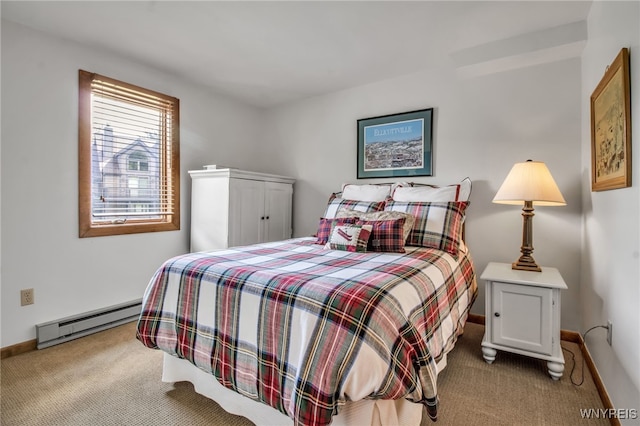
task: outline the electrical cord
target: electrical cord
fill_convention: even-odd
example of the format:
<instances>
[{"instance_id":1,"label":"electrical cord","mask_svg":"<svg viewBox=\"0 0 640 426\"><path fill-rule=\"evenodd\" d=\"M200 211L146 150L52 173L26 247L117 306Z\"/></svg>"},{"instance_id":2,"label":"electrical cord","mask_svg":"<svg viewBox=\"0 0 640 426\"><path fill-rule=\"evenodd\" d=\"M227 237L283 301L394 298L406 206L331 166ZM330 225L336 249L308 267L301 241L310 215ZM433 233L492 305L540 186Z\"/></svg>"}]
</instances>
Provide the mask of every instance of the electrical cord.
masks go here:
<instances>
[{"instance_id":1,"label":"electrical cord","mask_svg":"<svg viewBox=\"0 0 640 426\"><path fill-rule=\"evenodd\" d=\"M573 376L576 365L575 354L569 349L561 345L561 348L565 351L569 352L571 354L573 365L570 372L569 376L571 383L575 386L581 386L584 382L584 356L581 357L581 378L579 383L575 383ZM586 342L586 337L589 332L597 328L601 328L608 329L608 326L604 325L599 325L591 327L582 334L583 342Z\"/></svg>"}]
</instances>

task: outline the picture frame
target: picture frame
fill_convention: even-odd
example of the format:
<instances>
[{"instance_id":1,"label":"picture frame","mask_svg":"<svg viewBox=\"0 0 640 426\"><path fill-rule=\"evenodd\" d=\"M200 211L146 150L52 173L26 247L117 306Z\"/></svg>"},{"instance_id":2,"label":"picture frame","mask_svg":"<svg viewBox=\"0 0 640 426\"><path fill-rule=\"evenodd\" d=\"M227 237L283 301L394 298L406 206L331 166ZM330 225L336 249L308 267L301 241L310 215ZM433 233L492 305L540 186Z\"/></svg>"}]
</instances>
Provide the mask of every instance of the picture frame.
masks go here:
<instances>
[{"instance_id":1,"label":"picture frame","mask_svg":"<svg viewBox=\"0 0 640 426\"><path fill-rule=\"evenodd\" d=\"M357 120L357 179L396 177L421 176L432 176L432 166L433 108L429 108L407 112L367 118Z\"/></svg>"},{"instance_id":2,"label":"picture frame","mask_svg":"<svg viewBox=\"0 0 640 426\"><path fill-rule=\"evenodd\" d=\"M631 160L631 134L629 53L627 48L622 48L612 63L607 69L603 77L591 96L591 120L592 191L602 191L630 187L632 167Z\"/></svg>"}]
</instances>

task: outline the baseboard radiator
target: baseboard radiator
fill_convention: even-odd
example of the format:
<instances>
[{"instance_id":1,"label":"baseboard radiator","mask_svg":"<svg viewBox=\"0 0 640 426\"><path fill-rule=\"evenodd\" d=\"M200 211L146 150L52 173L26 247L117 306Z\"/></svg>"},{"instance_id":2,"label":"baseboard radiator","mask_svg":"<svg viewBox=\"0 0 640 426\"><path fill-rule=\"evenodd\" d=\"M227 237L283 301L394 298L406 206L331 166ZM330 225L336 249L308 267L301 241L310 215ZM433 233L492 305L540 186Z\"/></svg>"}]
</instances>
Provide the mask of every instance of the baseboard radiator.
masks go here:
<instances>
[{"instance_id":1,"label":"baseboard radiator","mask_svg":"<svg viewBox=\"0 0 640 426\"><path fill-rule=\"evenodd\" d=\"M37 343L37 348L41 349L111 328L120 325L137 320L141 311L142 299L129 302L64 318L58 320L36 325Z\"/></svg>"}]
</instances>

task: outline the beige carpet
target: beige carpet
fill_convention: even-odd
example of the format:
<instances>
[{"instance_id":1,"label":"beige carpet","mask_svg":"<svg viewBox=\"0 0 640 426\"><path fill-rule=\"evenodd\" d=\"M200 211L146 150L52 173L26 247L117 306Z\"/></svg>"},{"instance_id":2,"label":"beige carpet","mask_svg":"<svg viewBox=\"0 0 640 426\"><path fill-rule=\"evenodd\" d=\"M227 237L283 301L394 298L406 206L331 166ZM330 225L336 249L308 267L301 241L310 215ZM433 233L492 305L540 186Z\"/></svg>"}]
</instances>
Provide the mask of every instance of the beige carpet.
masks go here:
<instances>
[{"instance_id":1,"label":"beige carpet","mask_svg":"<svg viewBox=\"0 0 640 426\"><path fill-rule=\"evenodd\" d=\"M144 347L134 339L135 323L123 326L60 345L2 360L0 381L1 425L219 425L242 426L252 424L247 420L224 412L217 404L195 393L189 383L166 384L160 381L162 353ZM467 324L465 333L449 357L448 366L439 379L440 410L437 425L574 425L580 422L580 409L603 408L592 380L585 367L585 383L579 387L572 385L568 377L572 365L571 356L565 352L567 368L561 381L555 382L547 376L545 362L500 352L492 365L486 364L482 358L480 344L484 330L482 325ZM574 344L563 342L563 346L568 347L577 355L578 364L573 377L580 380L579 348ZM605 420L590 420L589 425L608 424ZM431 420L422 420L425 426L432 424Z\"/></svg>"}]
</instances>

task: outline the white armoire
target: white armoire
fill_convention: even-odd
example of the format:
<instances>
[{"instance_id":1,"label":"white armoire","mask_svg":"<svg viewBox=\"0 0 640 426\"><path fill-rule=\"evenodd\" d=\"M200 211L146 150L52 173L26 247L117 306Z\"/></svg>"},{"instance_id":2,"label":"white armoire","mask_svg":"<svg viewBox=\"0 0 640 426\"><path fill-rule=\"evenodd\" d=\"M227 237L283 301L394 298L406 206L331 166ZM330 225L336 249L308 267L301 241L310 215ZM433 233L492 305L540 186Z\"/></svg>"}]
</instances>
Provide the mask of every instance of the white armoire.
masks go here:
<instances>
[{"instance_id":1,"label":"white armoire","mask_svg":"<svg viewBox=\"0 0 640 426\"><path fill-rule=\"evenodd\" d=\"M228 168L212 168L208 169L189 171L192 181L191 206L191 252L223 249L229 247L288 239L292 237L292 200L294 179L287 177Z\"/></svg>"}]
</instances>

